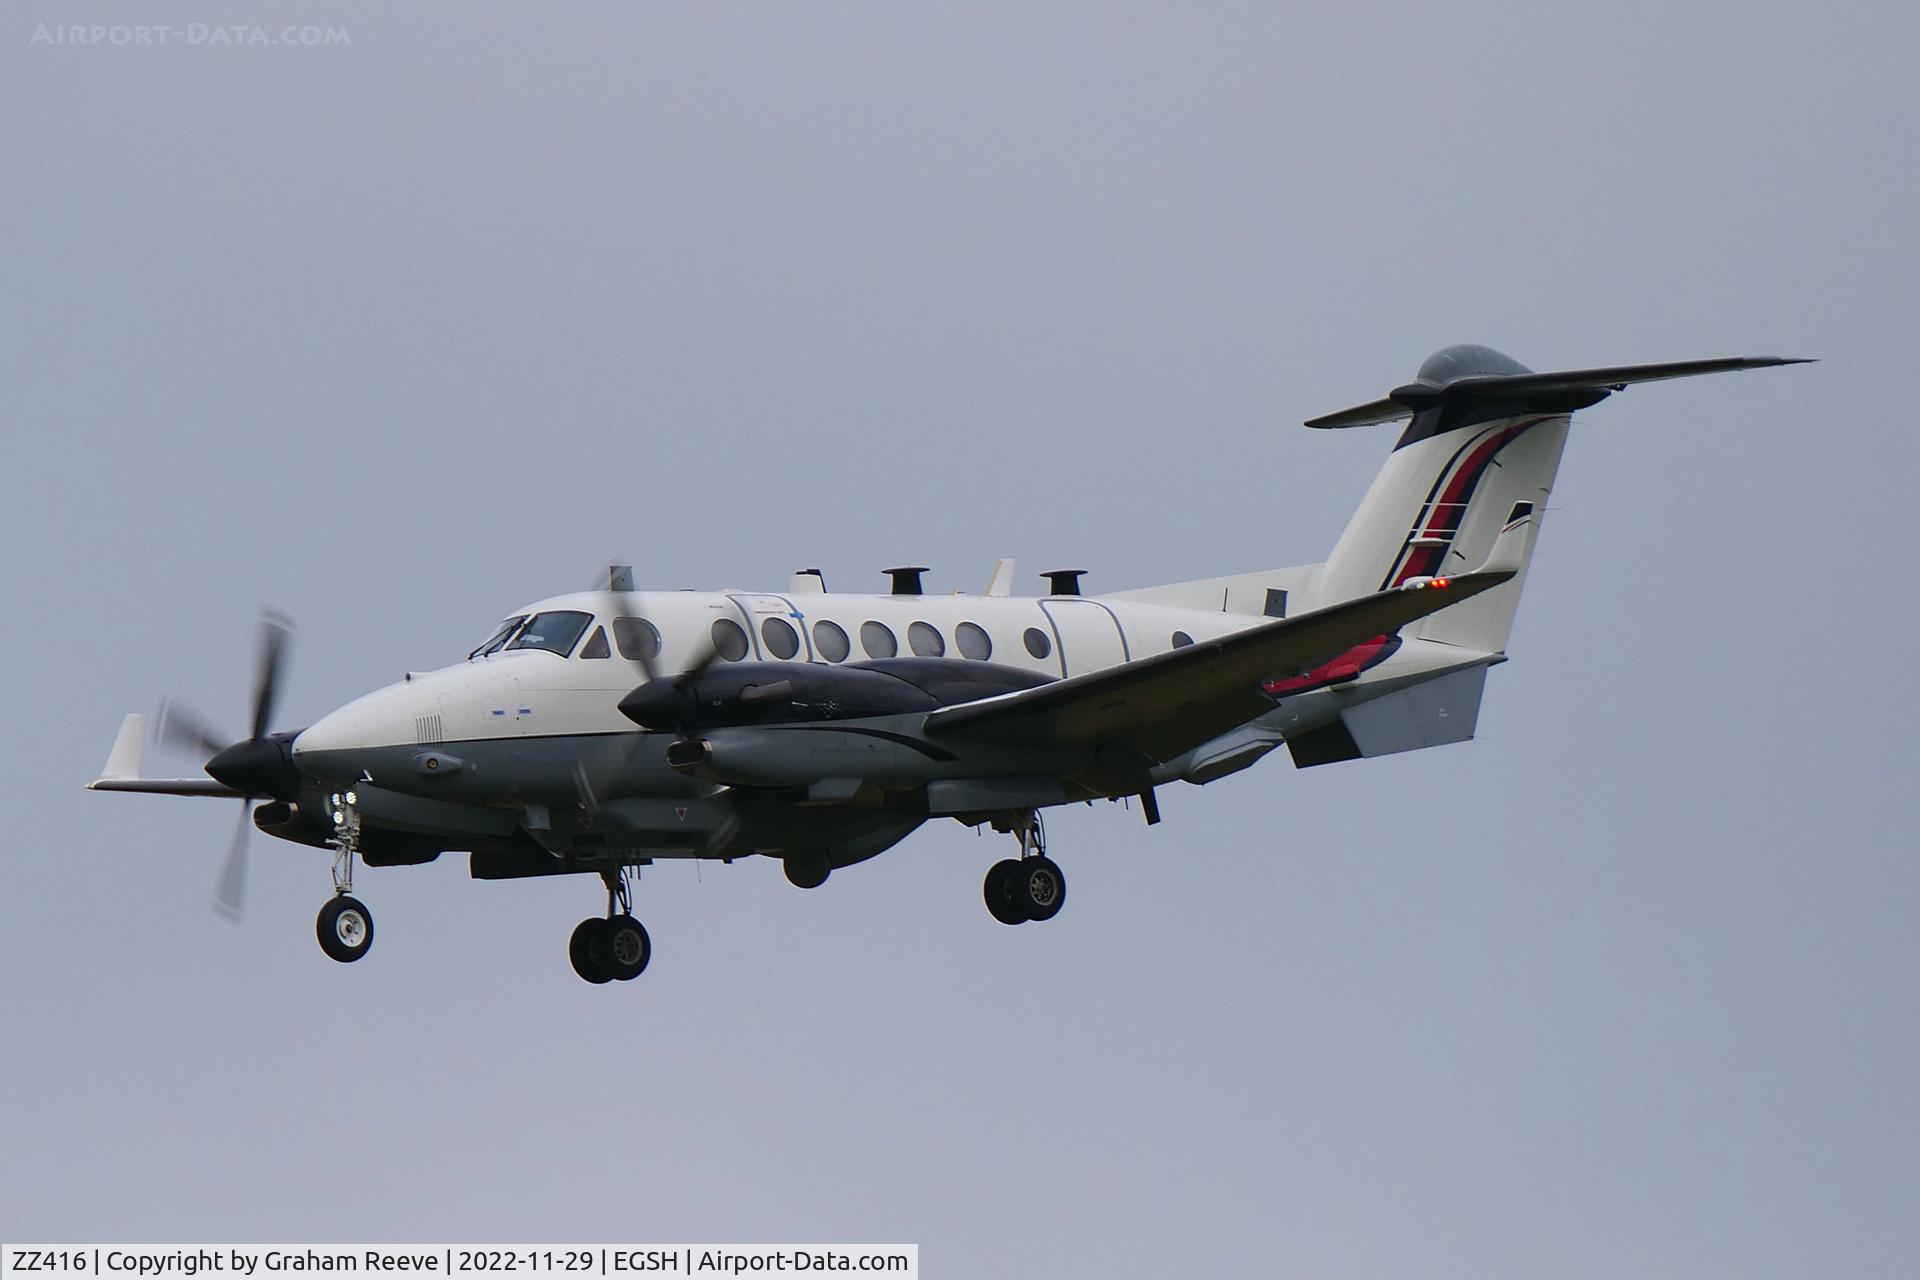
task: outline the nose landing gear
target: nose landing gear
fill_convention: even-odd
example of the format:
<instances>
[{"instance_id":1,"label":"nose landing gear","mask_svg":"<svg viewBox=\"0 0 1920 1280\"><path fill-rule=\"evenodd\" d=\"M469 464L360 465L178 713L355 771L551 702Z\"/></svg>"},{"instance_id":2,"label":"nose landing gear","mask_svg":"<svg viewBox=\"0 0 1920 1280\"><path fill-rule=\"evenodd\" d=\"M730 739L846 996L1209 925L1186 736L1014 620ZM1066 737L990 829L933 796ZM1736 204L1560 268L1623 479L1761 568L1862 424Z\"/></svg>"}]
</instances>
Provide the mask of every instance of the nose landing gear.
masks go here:
<instances>
[{"instance_id":1,"label":"nose landing gear","mask_svg":"<svg viewBox=\"0 0 1920 1280\"><path fill-rule=\"evenodd\" d=\"M1027 811L1012 827L1020 840L1020 857L997 862L987 873L983 888L986 905L993 918L1006 925L1051 919L1064 905L1066 886L1064 873L1045 853L1044 827L1038 811Z\"/></svg>"},{"instance_id":2,"label":"nose landing gear","mask_svg":"<svg viewBox=\"0 0 1920 1280\"><path fill-rule=\"evenodd\" d=\"M645 970L651 958L651 940L644 926L630 914L631 902L630 867L602 872L608 891L608 912L605 918L588 918L575 927L569 942L569 956L576 973L587 982L595 984L632 980Z\"/></svg>"},{"instance_id":3,"label":"nose landing gear","mask_svg":"<svg viewBox=\"0 0 1920 1280\"><path fill-rule=\"evenodd\" d=\"M317 940L325 954L339 963L352 963L364 957L370 949L375 933L370 909L351 895L353 865L361 824L355 793L350 790L329 796L334 827L332 874L336 895L321 908L316 921Z\"/></svg>"}]
</instances>

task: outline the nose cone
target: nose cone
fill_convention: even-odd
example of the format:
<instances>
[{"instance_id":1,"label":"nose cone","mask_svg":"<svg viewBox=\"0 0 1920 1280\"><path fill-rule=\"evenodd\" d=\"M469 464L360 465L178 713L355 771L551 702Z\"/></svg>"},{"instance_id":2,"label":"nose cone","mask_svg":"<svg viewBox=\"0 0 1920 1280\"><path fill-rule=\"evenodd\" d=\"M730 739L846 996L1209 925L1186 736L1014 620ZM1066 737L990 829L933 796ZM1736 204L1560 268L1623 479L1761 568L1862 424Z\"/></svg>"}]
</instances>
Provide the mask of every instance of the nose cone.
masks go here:
<instances>
[{"instance_id":1,"label":"nose cone","mask_svg":"<svg viewBox=\"0 0 1920 1280\"><path fill-rule=\"evenodd\" d=\"M356 712L351 708L343 708L325 716L294 738L291 747L293 761L302 771L318 778L337 781L352 781L358 778L362 769L361 756L371 744Z\"/></svg>"},{"instance_id":2,"label":"nose cone","mask_svg":"<svg viewBox=\"0 0 1920 1280\"><path fill-rule=\"evenodd\" d=\"M269 737L246 740L230 746L213 756L205 765L205 771L217 781L249 796L278 796L292 788L297 788L299 780L283 748L283 740Z\"/></svg>"}]
</instances>

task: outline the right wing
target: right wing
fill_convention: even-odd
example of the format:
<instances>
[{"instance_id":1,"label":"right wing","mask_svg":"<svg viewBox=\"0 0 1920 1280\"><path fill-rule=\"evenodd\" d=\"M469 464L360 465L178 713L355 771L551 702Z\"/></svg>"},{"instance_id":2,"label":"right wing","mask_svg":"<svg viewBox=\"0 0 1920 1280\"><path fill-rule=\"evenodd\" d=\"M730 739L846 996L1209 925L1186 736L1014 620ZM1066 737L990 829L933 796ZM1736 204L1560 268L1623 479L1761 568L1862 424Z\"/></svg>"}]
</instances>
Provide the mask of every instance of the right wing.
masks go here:
<instances>
[{"instance_id":1,"label":"right wing","mask_svg":"<svg viewBox=\"0 0 1920 1280\"><path fill-rule=\"evenodd\" d=\"M1518 572L1527 521L1502 532L1484 566L1468 575L1417 582L1120 665L1030 689L939 709L927 715L925 732L1005 745L1096 744L1116 746L1164 762L1272 709L1273 701L1257 687L1265 679L1303 672L1355 646L1508 581Z\"/></svg>"},{"instance_id":2,"label":"right wing","mask_svg":"<svg viewBox=\"0 0 1920 1280\"><path fill-rule=\"evenodd\" d=\"M148 779L140 776L140 753L145 717L134 712L125 717L101 776L88 784L90 790L235 798L245 798L245 794L208 778L190 779Z\"/></svg>"}]
</instances>

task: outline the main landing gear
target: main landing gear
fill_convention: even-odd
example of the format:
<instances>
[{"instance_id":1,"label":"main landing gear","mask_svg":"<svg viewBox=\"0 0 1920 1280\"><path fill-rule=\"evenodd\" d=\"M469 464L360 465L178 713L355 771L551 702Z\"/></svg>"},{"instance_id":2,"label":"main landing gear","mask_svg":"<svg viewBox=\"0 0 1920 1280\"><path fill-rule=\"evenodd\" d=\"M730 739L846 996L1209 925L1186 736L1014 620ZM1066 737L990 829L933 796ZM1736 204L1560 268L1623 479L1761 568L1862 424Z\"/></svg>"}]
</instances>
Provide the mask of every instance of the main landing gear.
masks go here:
<instances>
[{"instance_id":1,"label":"main landing gear","mask_svg":"<svg viewBox=\"0 0 1920 1280\"><path fill-rule=\"evenodd\" d=\"M334 851L332 870L335 894L320 910L316 923L318 942L325 954L337 962L352 963L364 957L370 949L374 934L373 920L368 907L351 895L353 864L360 828L356 794L350 790L329 796L335 832L331 841Z\"/></svg>"},{"instance_id":2,"label":"main landing gear","mask_svg":"<svg viewBox=\"0 0 1920 1280\"><path fill-rule=\"evenodd\" d=\"M1038 811L1028 811L1011 828L1020 840L1020 857L997 862L987 873L984 884L984 898L990 914L1001 923L1011 925L1051 919L1064 905L1066 884L1063 872L1045 853L1044 828Z\"/></svg>"},{"instance_id":3,"label":"main landing gear","mask_svg":"<svg viewBox=\"0 0 1920 1280\"><path fill-rule=\"evenodd\" d=\"M576 973L589 983L602 984L612 981L626 981L638 977L650 962L651 944L647 931L631 914L630 868L622 867L601 873L608 890L607 917L585 919L573 931L569 944L569 955Z\"/></svg>"}]
</instances>

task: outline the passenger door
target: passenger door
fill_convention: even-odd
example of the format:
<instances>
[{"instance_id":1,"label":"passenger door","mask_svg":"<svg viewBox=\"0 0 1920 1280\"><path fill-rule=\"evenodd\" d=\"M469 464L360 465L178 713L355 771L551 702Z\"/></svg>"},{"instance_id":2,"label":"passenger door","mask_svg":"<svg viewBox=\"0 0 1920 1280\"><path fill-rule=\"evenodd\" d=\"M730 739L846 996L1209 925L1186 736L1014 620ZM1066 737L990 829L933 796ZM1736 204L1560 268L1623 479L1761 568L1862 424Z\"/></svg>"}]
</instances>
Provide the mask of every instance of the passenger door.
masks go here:
<instances>
[{"instance_id":1,"label":"passenger door","mask_svg":"<svg viewBox=\"0 0 1920 1280\"><path fill-rule=\"evenodd\" d=\"M1062 675L1074 676L1120 664L1129 658L1127 646L1117 618L1105 605L1086 599L1056 598L1041 600L1041 607L1049 617L1056 635Z\"/></svg>"},{"instance_id":2,"label":"passenger door","mask_svg":"<svg viewBox=\"0 0 1920 1280\"><path fill-rule=\"evenodd\" d=\"M761 660L770 661L785 660L808 661L812 659L811 639L804 616L787 598L778 595L759 593L730 593L729 597L744 615L753 647L751 654ZM774 624L776 636L785 635L778 628L784 623L797 643L793 653L782 653L768 642L767 627L768 619L780 619Z\"/></svg>"}]
</instances>

